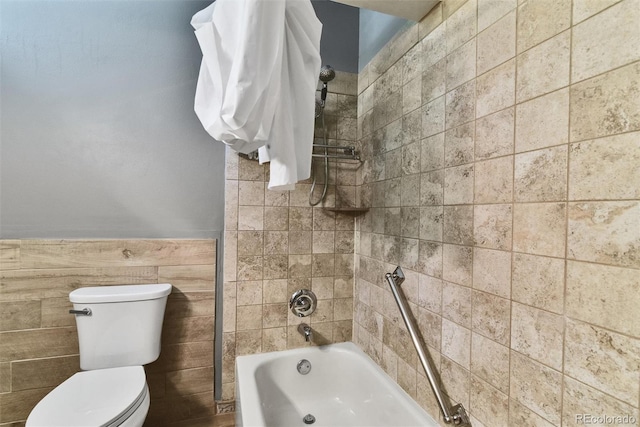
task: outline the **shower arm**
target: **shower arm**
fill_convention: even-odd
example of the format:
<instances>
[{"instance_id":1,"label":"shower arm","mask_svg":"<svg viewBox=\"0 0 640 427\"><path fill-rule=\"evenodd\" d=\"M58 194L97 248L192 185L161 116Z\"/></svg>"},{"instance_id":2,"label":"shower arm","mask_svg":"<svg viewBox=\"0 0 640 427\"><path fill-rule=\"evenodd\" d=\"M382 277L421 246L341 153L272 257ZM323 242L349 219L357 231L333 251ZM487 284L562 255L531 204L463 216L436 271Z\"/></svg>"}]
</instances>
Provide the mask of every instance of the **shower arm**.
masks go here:
<instances>
[{"instance_id":1,"label":"shower arm","mask_svg":"<svg viewBox=\"0 0 640 427\"><path fill-rule=\"evenodd\" d=\"M442 412L444 421L448 424L453 423L454 425L464 427L471 426L465 409L461 403L449 408L445 400L443 394L438 384L434 369L429 360L425 349L419 339L415 325L403 296L399 291L399 287L405 279L402 269L398 266L393 273L386 273L385 277L391 289L393 295L397 303L403 319L414 345L433 392Z\"/></svg>"}]
</instances>

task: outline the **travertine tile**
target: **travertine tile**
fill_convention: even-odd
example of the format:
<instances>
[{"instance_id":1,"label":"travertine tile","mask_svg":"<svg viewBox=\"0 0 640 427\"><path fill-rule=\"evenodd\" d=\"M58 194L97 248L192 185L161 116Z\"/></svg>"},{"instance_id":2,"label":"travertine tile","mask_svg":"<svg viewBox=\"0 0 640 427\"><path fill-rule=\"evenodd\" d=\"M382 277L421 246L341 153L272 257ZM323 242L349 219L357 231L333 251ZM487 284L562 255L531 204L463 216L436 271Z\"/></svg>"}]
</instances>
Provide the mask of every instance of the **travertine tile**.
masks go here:
<instances>
[{"instance_id":1,"label":"travertine tile","mask_svg":"<svg viewBox=\"0 0 640 427\"><path fill-rule=\"evenodd\" d=\"M468 123L445 131L445 166L450 167L472 162L474 159L474 141L475 127L473 122Z\"/></svg>"},{"instance_id":2,"label":"travertine tile","mask_svg":"<svg viewBox=\"0 0 640 427\"><path fill-rule=\"evenodd\" d=\"M484 31L477 35L477 74L480 75L493 68L514 57L516 52L516 13L514 9ZM507 5L509 1L501 1ZM501 2L495 1L494 4Z\"/></svg>"},{"instance_id":3,"label":"travertine tile","mask_svg":"<svg viewBox=\"0 0 640 427\"><path fill-rule=\"evenodd\" d=\"M565 376L564 381L563 406L563 426L577 427L588 423L587 418L588 416L590 421L595 418L604 415L611 417L626 417L627 421L632 417L636 419L640 418L638 408L628 405L584 384ZM621 424L631 424L628 422L624 422L625 418L620 418ZM617 419L612 418L614 423L617 423Z\"/></svg>"},{"instance_id":4,"label":"travertine tile","mask_svg":"<svg viewBox=\"0 0 640 427\"><path fill-rule=\"evenodd\" d=\"M441 334L442 326L441 324L442 320L441 316L435 314L427 310L421 308L418 309L417 326L422 336L424 343L430 347L440 351L441 347Z\"/></svg>"},{"instance_id":5,"label":"travertine tile","mask_svg":"<svg viewBox=\"0 0 640 427\"><path fill-rule=\"evenodd\" d=\"M480 379L472 375L471 377L470 400L470 405L469 409L472 414L480 420L484 422L486 426L508 426L508 396Z\"/></svg>"},{"instance_id":6,"label":"travertine tile","mask_svg":"<svg viewBox=\"0 0 640 427\"><path fill-rule=\"evenodd\" d=\"M477 0L468 0L463 6L458 9L447 19L446 28L446 41L447 55L456 49L475 36L477 32ZM445 16L449 15L445 11Z\"/></svg>"},{"instance_id":7,"label":"travertine tile","mask_svg":"<svg viewBox=\"0 0 640 427\"><path fill-rule=\"evenodd\" d=\"M451 243L465 245L473 245L473 205L456 205L454 206L444 206L444 219L443 236L442 241L446 243Z\"/></svg>"},{"instance_id":8,"label":"travertine tile","mask_svg":"<svg viewBox=\"0 0 640 427\"><path fill-rule=\"evenodd\" d=\"M417 379L416 375L416 371L413 367L408 365L404 360L400 359L398 361L398 375L397 379L398 385L403 388L408 395L415 399L416 397L416 383Z\"/></svg>"},{"instance_id":9,"label":"travertine tile","mask_svg":"<svg viewBox=\"0 0 640 427\"><path fill-rule=\"evenodd\" d=\"M288 226L289 210L287 207L264 207L264 230L278 230L283 231L288 230Z\"/></svg>"},{"instance_id":10,"label":"travertine tile","mask_svg":"<svg viewBox=\"0 0 640 427\"><path fill-rule=\"evenodd\" d=\"M568 239L568 258L637 268L640 267L640 227L638 227L638 218L640 218L640 202L632 201L625 202L594 202L570 203L569 208Z\"/></svg>"},{"instance_id":11,"label":"travertine tile","mask_svg":"<svg viewBox=\"0 0 640 427\"><path fill-rule=\"evenodd\" d=\"M401 177L401 206L410 207L418 207L420 204L420 192L418 191L421 177L419 173ZM410 145L420 148L419 142ZM418 162L420 154L418 149L417 155Z\"/></svg>"},{"instance_id":12,"label":"travertine tile","mask_svg":"<svg viewBox=\"0 0 640 427\"><path fill-rule=\"evenodd\" d=\"M263 231L251 231L248 230L244 231L238 231L238 256L255 255L262 255L263 251Z\"/></svg>"},{"instance_id":13,"label":"travertine tile","mask_svg":"<svg viewBox=\"0 0 640 427\"><path fill-rule=\"evenodd\" d=\"M569 200L636 199L640 198L640 154L640 133L636 132L572 144L571 143L569 155L571 167L569 177Z\"/></svg>"},{"instance_id":14,"label":"travertine tile","mask_svg":"<svg viewBox=\"0 0 640 427\"><path fill-rule=\"evenodd\" d=\"M401 171L403 175L410 175L415 174L420 172L420 142L413 142L402 147L401 154L402 156Z\"/></svg>"},{"instance_id":15,"label":"travertine tile","mask_svg":"<svg viewBox=\"0 0 640 427\"><path fill-rule=\"evenodd\" d=\"M446 25L439 25L420 42L422 49L422 70L425 71L445 57L447 52L446 51L445 35Z\"/></svg>"},{"instance_id":16,"label":"travertine tile","mask_svg":"<svg viewBox=\"0 0 640 427\"><path fill-rule=\"evenodd\" d=\"M640 59L640 49L637 48L640 43L640 8L635 0L626 0L606 10L575 26L572 31L572 56L571 79L574 83Z\"/></svg>"},{"instance_id":17,"label":"travertine tile","mask_svg":"<svg viewBox=\"0 0 640 427\"><path fill-rule=\"evenodd\" d=\"M445 98L446 98L445 119L446 129L451 129L474 119L476 110L475 100L476 96L476 78L446 93ZM423 130L424 128L424 115L423 117Z\"/></svg>"},{"instance_id":18,"label":"travertine tile","mask_svg":"<svg viewBox=\"0 0 640 427\"><path fill-rule=\"evenodd\" d=\"M612 5L620 1L621 0L582 0L573 4L573 24L575 25Z\"/></svg>"},{"instance_id":19,"label":"travertine tile","mask_svg":"<svg viewBox=\"0 0 640 427\"><path fill-rule=\"evenodd\" d=\"M555 425L559 425L561 417L562 387L562 374L512 350L511 354L510 397L527 408Z\"/></svg>"},{"instance_id":20,"label":"travertine tile","mask_svg":"<svg viewBox=\"0 0 640 427\"><path fill-rule=\"evenodd\" d=\"M445 96L442 96L429 102L422 106L422 137L428 137L444 131L445 127Z\"/></svg>"},{"instance_id":21,"label":"travertine tile","mask_svg":"<svg viewBox=\"0 0 640 427\"><path fill-rule=\"evenodd\" d=\"M566 31L521 54L517 58L516 100L521 102L569 85L570 53L570 31Z\"/></svg>"},{"instance_id":22,"label":"travertine tile","mask_svg":"<svg viewBox=\"0 0 640 427\"><path fill-rule=\"evenodd\" d=\"M475 158L479 160L511 154L514 150L514 108L509 108L476 120Z\"/></svg>"},{"instance_id":23,"label":"travertine tile","mask_svg":"<svg viewBox=\"0 0 640 427\"><path fill-rule=\"evenodd\" d=\"M640 280L636 270L572 261L568 261L567 268L566 310L568 316L640 338L640 316L636 308L640 302Z\"/></svg>"},{"instance_id":24,"label":"travertine tile","mask_svg":"<svg viewBox=\"0 0 640 427\"><path fill-rule=\"evenodd\" d=\"M526 407L511 398L509 401L509 426L521 426L544 427L554 427L554 425Z\"/></svg>"},{"instance_id":25,"label":"travertine tile","mask_svg":"<svg viewBox=\"0 0 640 427\"><path fill-rule=\"evenodd\" d=\"M407 114L422 106L422 78L420 76L415 78L403 86L402 90L403 96L403 114ZM354 123L350 128L355 133L343 139L348 139L355 140L356 138L355 132L357 127ZM340 131L338 136L340 139Z\"/></svg>"},{"instance_id":26,"label":"travertine tile","mask_svg":"<svg viewBox=\"0 0 640 427\"><path fill-rule=\"evenodd\" d=\"M513 300L532 306L556 313L562 313L564 305L564 281L565 273L564 260L562 259L515 253L513 257L513 272L512 295Z\"/></svg>"},{"instance_id":27,"label":"travertine tile","mask_svg":"<svg viewBox=\"0 0 640 427\"><path fill-rule=\"evenodd\" d=\"M481 32L512 10L516 8L517 4L517 0L478 0L478 32Z\"/></svg>"},{"instance_id":28,"label":"travertine tile","mask_svg":"<svg viewBox=\"0 0 640 427\"><path fill-rule=\"evenodd\" d=\"M238 256L237 273L237 280L241 281L244 280L263 280L263 256Z\"/></svg>"},{"instance_id":29,"label":"travertine tile","mask_svg":"<svg viewBox=\"0 0 640 427\"><path fill-rule=\"evenodd\" d=\"M640 395L640 383L637 378L640 371L640 362L637 356L640 352L640 340L632 338L586 324L581 322L567 321L566 327L564 364L565 374L591 386L603 391L631 405L635 405Z\"/></svg>"},{"instance_id":30,"label":"travertine tile","mask_svg":"<svg viewBox=\"0 0 640 427\"><path fill-rule=\"evenodd\" d=\"M570 123L570 141L578 141L631 131L640 130L640 97L636 96L640 88L640 62L629 65L571 86Z\"/></svg>"},{"instance_id":31,"label":"travertine tile","mask_svg":"<svg viewBox=\"0 0 640 427\"><path fill-rule=\"evenodd\" d=\"M477 78L476 103L476 108L475 115L479 118L511 106L515 103L516 61L513 59L508 61Z\"/></svg>"},{"instance_id":32,"label":"travertine tile","mask_svg":"<svg viewBox=\"0 0 640 427\"><path fill-rule=\"evenodd\" d=\"M567 145L558 146L515 155L514 196L516 202L553 201L567 200L567 173L568 149Z\"/></svg>"},{"instance_id":33,"label":"travertine tile","mask_svg":"<svg viewBox=\"0 0 640 427\"><path fill-rule=\"evenodd\" d=\"M429 276L425 274L421 274L419 278L419 305L435 313L441 313L441 308L442 290L443 284L442 280Z\"/></svg>"},{"instance_id":34,"label":"travertine tile","mask_svg":"<svg viewBox=\"0 0 640 427\"><path fill-rule=\"evenodd\" d=\"M509 300L492 295L485 292L474 290L472 294L472 330L505 346L509 344L510 322L510 307Z\"/></svg>"},{"instance_id":35,"label":"travertine tile","mask_svg":"<svg viewBox=\"0 0 640 427\"><path fill-rule=\"evenodd\" d=\"M472 257L473 253L471 247L445 244L443 248L442 263L442 277L448 281L466 286L471 286L472 282ZM421 252L422 250L422 241L421 243ZM429 272L424 273L429 274Z\"/></svg>"},{"instance_id":36,"label":"travertine tile","mask_svg":"<svg viewBox=\"0 0 640 427\"><path fill-rule=\"evenodd\" d=\"M447 282L444 282L442 288L442 315L443 317L467 328L471 328L471 289L465 286L462 286Z\"/></svg>"},{"instance_id":37,"label":"travertine tile","mask_svg":"<svg viewBox=\"0 0 640 427\"><path fill-rule=\"evenodd\" d=\"M424 70L422 77L422 102L427 103L445 94L446 84L445 86L446 68L446 60L443 59Z\"/></svg>"},{"instance_id":38,"label":"travertine tile","mask_svg":"<svg viewBox=\"0 0 640 427\"><path fill-rule=\"evenodd\" d=\"M444 166L444 133L440 133L421 140L421 173L443 168Z\"/></svg>"},{"instance_id":39,"label":"travertine tile","mask_svg":"<svg viewBox=\"0 0 640 427\"><path fill-rule=\"evenodd\" d=\"M543 41L563 31L569 27L571 23L571 8L572 2L569 0L539 0L535 1L527 1L518 6L517 49L519 53L534 46Z\"/></svg>"},{"instance_id":40,"label":"travertine tile","mask_svg":"<svg viewBox=\"0 0 640 427\"><path fill-rule=\"evenodd\" d=\"M416 207L402 207L401 210L401 236L411 238L418 239L420 232L420 208Z\"/></svg>"},{"instance_id":41,"label":"travertine tile","mask_svg":"<svg viewBox=\"0 0 640 427\"><path fill-rule=\"evenodd\" d=\"M565 237L566 203L539 203L521 204L514 204L513 225L513 247L514 251L558 257L564 256L565 250Z\"/></svg>"},{"instance_id":42,"label":"travertine tile","mask_svg":"<svg viewBox=\"0 0 640 427\"><path fill-rule=\"evenodd\" d=\"M512 306L511 323L511 348L557 370L562 370L563 338L564 322L562 316L553 314L531 307L513 302Z\"/></svg>"},{"instance_id":43,"label":"travertine tile","mask_svg":"<svg viewBox=\"0 0 640 427\"><path fill-rule=\"evenodd\" d=\"M513 197L513 168L514 160L512 155L479 162L474 164L475 176L474 185L475 189L474 193L475 203L508 203L512 201Z\"/></svg>"},{"instance_id":44,"label":"travertine tile","mask_svg":"<svg viewBox=\"0 0 640 427\"><path fill-rule=\"evenodd\" d=\"M446 87L447 91L451 90L463 83L464 83L476 77L476 38L473 38L449 54L446 58Z\"/></svg>"},{"instance_id":45,"label":"travertine tile","mask_svg":"<svg viewBox=\"0 0 640 427\"><path fill-rule=\"evenodd\" d=\"M468 204L473 203L473 192L474 170L474 164L445 168L444 181L444 204Z\"/></svg>"},{"instance_id":46,"label":"travertine tile","mask_svg":"<svg viewBox=\"0 0 640 427\"><path fill-rule=\"evenodd\" d=\"M482 247L504 250L511 250L512 246L512 225L513 209L511 204L497 204L495 205L474 205L474 240L476 245Z\"/></svg>"},{"instance_id":47,"label":"travertine tile","mask_svg":"<svg viewBox=\"0 0 640 427\"><path fill-rule=\"evenodd\" d=\"M471 356L471 373L483 379L504 393L509 392L509 348L474 332L472 333Z\"/></svg>"},{"instance_id":48,"label":"travertine tile","mask_svg":"<svg viewBox=\"0 0 640 427\"><path fill-rule=\"evenodd\" d=\"M473 265L473 288L494 294L504 298L510 298L511 294L511 253L509 252L478 248L474 248Z\"/></svg>"},{"instance_id":49,"label":"travertine tile","mask_svg":"<svg viewBox=\"0 0 640 427\"><path fill-rule=\"evenodd\" d=\"M469 408L470 382L470 374L468 370L446 357L441 357L441 364L440 371L441 383L446 385L444 392L451 398L452 402L461 403L465 408Z\"/></svg>"},{"instance_id":50,"label":"travertine tile","mask_svg":"<svg viewBox=\"0 0 640 427\"><path fill-rule=\"evenodd\" d=\"M264 218L264 207L252 206L239 206L238 211L238 230L263 230Z\"/></svg>"},{"instance_id":51,"label":"travertine tile","mask_svg":"<svg viewBox=\"0 0 640 427\"><path fill-rule=\"evenodd\" d=\"M569 90L565 88L517 105L516 110L515 149L517 153L568 143L567 129L569 124Z\"/></svg>"},{"instance_id":52,"label":"travertine tile","mask_svg":"<svg viewBox=\"0 0 640 427\"><path fill-rule=\"evenodd\" d=\"M420 206L437 206L443 204L444 178L444 174L442 170L421 174L420 179Z\"/></svg>"},{"instance_id":53,"label":"travertine tile","mask_svg":"<svg viewBox=\"0 0 640 427\"><path fill-rule=\"evenodd\" d=\"M260 206L264 206L265 192L265 187L263 182L259 181L239 181L239 192L238 201L240 206L245 205Z\"/></svg>"},{"instance_id":54,"label":"travertine tile","mask_svg":"<svg viewBox=\"0 0 640 427\"><path fill-rule=\"evenodd\" d=\"M245 305L251 305L262 304L263 297L262 292L262 281L242 281L237 283L237 287L236 302L238 306Z\"/></svg>"},{"instance_id":55,"label":"travertine tile","mask_svg":"<svg viewBox=\"0 0 640 427\"><path fill-rule=\"evenodd\" d=\"M286 231L264 231L264 253L272 255L284 255L289 253L289 233Z\"/></svg>"},{"instance_id":56,"label":"travertine tile","mask_svg":"<svg viewBox=\"0 0 640 427\"><path fill-rule=\"evenodd\" d=\"M442 354L450 358L461 366L468 370L470 367L470 355L471 331L455 323L443 318L442 321Z\"/></svg>"}]
</instances>

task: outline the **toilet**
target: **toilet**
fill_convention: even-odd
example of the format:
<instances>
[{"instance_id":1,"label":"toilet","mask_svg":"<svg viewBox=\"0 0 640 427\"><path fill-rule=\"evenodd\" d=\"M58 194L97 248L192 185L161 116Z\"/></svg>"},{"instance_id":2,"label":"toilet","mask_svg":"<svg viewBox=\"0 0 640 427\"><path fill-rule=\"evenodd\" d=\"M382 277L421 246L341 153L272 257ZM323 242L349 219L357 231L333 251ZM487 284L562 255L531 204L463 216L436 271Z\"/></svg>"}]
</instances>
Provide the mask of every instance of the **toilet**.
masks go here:
<instances>
[{"instance_id":1,"label":"toilet","mask_svg":"<svg viewBox=\"0 0 640 427\"><path fill-rule=\"evenodd\" d=\"M26 427L142 427L151 403L143 365L156 361L160 353L161 331L167 299L173 287L169 284L152 284L145 285L102 286L82 288L72 291L69 296L74 308L69 312L75 315L78 332L81 372L75 374L53 390L40 401L31 412L26 422Z\"/></svg>"}]
</instances>

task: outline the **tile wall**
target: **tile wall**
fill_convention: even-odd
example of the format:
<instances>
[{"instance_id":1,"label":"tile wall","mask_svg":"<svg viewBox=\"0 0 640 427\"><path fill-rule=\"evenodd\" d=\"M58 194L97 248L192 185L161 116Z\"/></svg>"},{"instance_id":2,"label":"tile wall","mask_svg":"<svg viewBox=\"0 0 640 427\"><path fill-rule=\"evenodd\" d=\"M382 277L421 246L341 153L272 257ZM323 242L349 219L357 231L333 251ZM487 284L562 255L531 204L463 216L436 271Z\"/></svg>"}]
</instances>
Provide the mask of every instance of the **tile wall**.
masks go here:
<instances>
[{"instance_id":1,"label":"tile wall","mask_svg":"<svg viewBox=\"0 0 640 427\"><path fill-rule=\"evenodd\" d=\"M357 201L371 210L357 221L354 338L400 385L435 417L439 412L383 275L400 264L407 277L403 288L448 396L468 408L475 426L580 426L579 414L628 415L640 419L640 47L640 2L636 0L466 0L444 1L424 19L395 37L358 76L358 137L366 159L357 176Z\"/></svg>"},{"instance_id":2,"label":"tile wall","mask_svg":"<svg viewBox=\"0 0 640 427\"><path fill-rule=\"evenodd\" d=\"M226 401L235 399L235 356L280 350L308 345L296 330L298 323L307 322L314 331L314 345L351 340L353 303L354 217L348 214L336 213L325 208L355 206L357 162L330 162L329 184L326 201L312 208L309 201L311 179L297 184L295 191L281 192L266 190L270 166L239 157L237 153L228 149L225 190L224 294L222 398ZM356 132L357 75L337 71L335 80L330 82L325 111L328 140L329 145L351 146L355 144ZM318 298L317 310L309 318L295 318L288 309L289 298L297 289L312 289ZM321 158L313 161L320 173L312 201L318 201L324 181ZM316 119L316 143L323 144L321 119Z\"/></svg>"},{"instance_id":3,"label":"tile wall","mask_svg":"<svg viewBox=\"0 0 640 427\"><path fill-rule=\"evenodd\" d=\"M210 418L214 414L213 379L214 290L215 286L216 240L0 240L0 426L22 427L31 410L43 396L79 370L78 340L74 317L67 312L72 307L68 300L69 292L79 287L127 284L172 283L173 289L167 303L163 330L161 355L157 361L145 367L151 398L151 406L145 425L178 427L192 425L202 418Z\"/></svg>"}]
</instances>

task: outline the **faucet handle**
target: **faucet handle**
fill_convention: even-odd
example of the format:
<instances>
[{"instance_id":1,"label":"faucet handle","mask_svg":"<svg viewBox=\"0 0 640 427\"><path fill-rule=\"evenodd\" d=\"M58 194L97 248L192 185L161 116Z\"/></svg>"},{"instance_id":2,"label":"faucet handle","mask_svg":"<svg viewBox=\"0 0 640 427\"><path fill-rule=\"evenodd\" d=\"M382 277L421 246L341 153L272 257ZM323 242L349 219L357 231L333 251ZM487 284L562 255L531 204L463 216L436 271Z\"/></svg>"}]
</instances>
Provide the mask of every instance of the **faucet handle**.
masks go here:
<instances>
[{"instance_id":1,"label":"faucet handle","mask_svg":"<svg viewBox=\"0 0 640 427\"><path fill-rule=\"evenodd\" d=\"M310 290L304 289L300 289L293 294L290 299L289 303L289 307L294 315L298 317L305 317L311 315L315 310L317 303L317 299L314 293Z\"/></svg>"}]
</instances>

